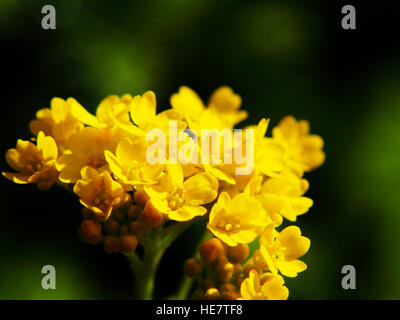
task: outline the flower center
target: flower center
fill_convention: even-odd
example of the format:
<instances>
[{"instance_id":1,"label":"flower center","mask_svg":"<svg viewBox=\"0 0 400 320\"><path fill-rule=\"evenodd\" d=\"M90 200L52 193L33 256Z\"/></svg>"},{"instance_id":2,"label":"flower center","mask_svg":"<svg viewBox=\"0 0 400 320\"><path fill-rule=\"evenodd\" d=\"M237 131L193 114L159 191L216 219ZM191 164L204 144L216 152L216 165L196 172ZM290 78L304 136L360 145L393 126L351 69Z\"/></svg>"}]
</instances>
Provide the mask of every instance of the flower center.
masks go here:
<instances>
[{"instance_id":1,"label":"flower center","mask_svg":"<svg viewBox=\"0 0 400 320\"><path fill-rule=\"evenodd\" d=\"M106 165L107 163L104 155L100 155L102 156L94 156L88 159L87 161L87 165L96 169L98 169Z\"/></svg>"}]
</instances>

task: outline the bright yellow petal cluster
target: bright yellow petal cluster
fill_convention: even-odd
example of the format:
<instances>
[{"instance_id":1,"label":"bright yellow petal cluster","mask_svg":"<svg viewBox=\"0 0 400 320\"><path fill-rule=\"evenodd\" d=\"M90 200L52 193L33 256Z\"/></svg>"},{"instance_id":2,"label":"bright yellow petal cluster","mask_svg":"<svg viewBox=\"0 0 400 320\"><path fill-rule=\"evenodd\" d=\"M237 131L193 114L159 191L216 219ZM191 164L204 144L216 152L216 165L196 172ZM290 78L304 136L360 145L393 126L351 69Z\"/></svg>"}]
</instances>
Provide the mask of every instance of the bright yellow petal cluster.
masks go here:
<instances>
[{"instance_id":1,"label":"bright yellow petal cluster","mask_svg":"<svg viewBox=\"0 0 400 320\"><path fill-rule=\"evenodd\" d=\"M297 122L295 118L291 116L287 116L281 120L278 126L272 130L273 139L283 147L284 151L284 159L287 166L299 176L303 176L303 172L307 172L320 166L324 162L325 156L324 152L322 151L323 145L323 141L321 137L317 135L309 135L310 130L308 121L302 120Z\"/></svg>"},{"instance_id":2,"label":"bright yellow petal cluster","mask_svg":"<svg viewBox=\"0 0 400 320\"><path fill-rule=\"evenodd\" d=\"M119 207L128 201L130 197L119 183L112 179L109 173L104 170L100 175L97 170L90 166L86 166L82 170L81 174L82 178L78 180L74 187L74 191L80 198L80 202L103 220L106 220L110 215L113 209Z\"/></svg>"},{"instance_id":3,"label":"bright yellow petal cluster","mask_svg":"<svg viewBox=\"0 0 400 320\"><path fill-rule=\"evenodd\" d=\"M167 172L161 179L160 183L155 185L145 186L144 188L155 208L161 212L167 214L170 219L178 221L187 221L192 219L197 216L201 216L207 213L207 209L203 205L211 202L217 197L218 191L218 180L211 175L205 172L195 174L185 180L183 171L180 164L167 164L166 167Z\"/></svg>"},{"instance_id":4,"label":"bright yellow petal cluster","mask_svg":"<svg viewBox=\"0 0 400 320\"><path fill-rule=\"evenodd\" d=\"M268 273L264 273L262 279L260 279L259 273L254 269L250 271L249 277L242 281L240 292L242 297L238 299L249 300L287 300L289 293L288 289L284 285L284 279L279 275Z\"/></svg>"},{"instance_id":5,"label":"bright yellow petal cluster","mask_svg":"<svg viewBox=\"0 0 400 320\"><path fill-rule=\"evenodd\" d=\"M222 192L218 199L217 203L213 207L210 213L208 227L211 232L230 246L234 246L240 243L250 243L259 235L268 223L269 219L260 202L251 198L245 193L240 193L231 199L228 193Z\"/></svg>"},{"instance_id":6,"label":"bright yellow petal cluster","mask_svg":"<svg viewBox=\"0 0 400 320\"><path fill-rule=\"evenodd\" d=\"M310 246L310 240L302 235L300 229L296 226L291 226L287 227L280 232L276 231L273 224L271 224L265 228L264 232L260 237L260 251L261 255L257 265L264 266L273 273L275 274L279 271L282 275L290 277L296 277L298 273L302 272L307 268L306 264L298 259L306 253Z\"/></svg>"},{"instance_id":7,"label":"bright yellow petal cluster","mask_svg":"<svg viewBox=\"0 0 400 320\"><path fill-rule=\"evenodd\" d=\"M36 115L36 119L30 122L30 129L34 135L38 135L39 131L43 131L45 135L53 137L60 150L62 150L67 140L75 133L83 128L82 122L75 117L72 112L73 109L80 106L78 102L73 98L69 98L66 100L56 97L51 100L51 108L44 108L38 111Z\"/></svg>"},{"instance_id":8,"label":"bright yellow petal cluster","mask_svg":"<svg viewBox=\"0 0 400 320\"><path fill-rule=\"evenodd\" d=\"M57 181L58 173L55 168L55 164L58 154L57 146L53 138L45 135L41 130L37 137L37 143L36 147L32 142L18 139L16 149L9 149L6 154L6 160L11 167L17 171L17 173L3 172L3 175L14 182L19 184L36 183L40 189L48 189Z\"/></svg>"}]
</instances>

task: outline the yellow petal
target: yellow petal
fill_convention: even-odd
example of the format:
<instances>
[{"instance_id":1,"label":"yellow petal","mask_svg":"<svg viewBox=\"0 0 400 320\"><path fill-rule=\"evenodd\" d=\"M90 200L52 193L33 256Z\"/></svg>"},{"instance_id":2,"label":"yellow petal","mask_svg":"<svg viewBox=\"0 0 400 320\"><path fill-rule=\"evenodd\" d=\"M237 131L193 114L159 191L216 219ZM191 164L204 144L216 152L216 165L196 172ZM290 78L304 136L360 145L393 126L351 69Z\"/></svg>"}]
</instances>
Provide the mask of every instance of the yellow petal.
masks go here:
<instances>
[{"instance_id":1,"label":"yellow petal","mask_svg":"<svg viewBox=\"0 0 400 320\"><path fill-rule=\"evenodd\" d=\"M133 121L139 128L143 128L150 123L154 122L156 113L156 98L154 92L149 91L140 96L135 96L132 101L130 109L131 117Z\"/></svg>"},{"instance_id":2,"label":"yellow petal","mask_svg":"<svg viewBox=\"0 0 400 320\"><path fill-rule=\"evenodd\" d=\"M294 260L290 261L280 261L276 262L276 266L282 274L283 275L289 277L295 277L301 272L305 270L306 270L307 266L305 263L299 260Z\"/></svg>"},{"instance_id":3,"label":"yellow petal","mask_svg":"<svg viewBox=\"0 0 400 320\"><path fill-rule=\"evenodd\" d=\"M185 181L183 185L185 191L183 195L185 202L189 205L199 205L208 203L213 201L217 196L218 182L216 178L211 175L207 173L200 173L191 177Z\"/></svg>"},{"instance_id":4,"label":"yellow petal","mask_svg":"<svg viewBox=\"0 0 400 320\"><path fill-rule=\"evenodd\" d=\"M107 125L103 123L100 122L95 116L91 114L81 105L73 98L68 98L67 101L70 104L71 108L71 114L80 121L85 124L99 129L107 127Z\"/></svg>"}]
</instances>

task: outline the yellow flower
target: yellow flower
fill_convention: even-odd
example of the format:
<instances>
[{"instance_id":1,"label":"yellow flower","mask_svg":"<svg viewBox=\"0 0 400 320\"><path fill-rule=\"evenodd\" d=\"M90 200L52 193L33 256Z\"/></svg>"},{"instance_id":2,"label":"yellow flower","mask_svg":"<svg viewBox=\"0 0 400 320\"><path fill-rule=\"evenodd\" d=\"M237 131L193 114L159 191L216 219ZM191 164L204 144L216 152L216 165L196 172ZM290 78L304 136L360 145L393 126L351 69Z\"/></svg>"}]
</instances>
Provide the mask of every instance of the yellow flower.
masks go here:
<instances>
[{"instance_id":1,"label":"yellow flower","mask_svg":"<svg viewBox=\"0 0 400 320\"><path fill-rule=\"evenodd\" d=\"M101 219L107 219L110 215L113 209L117 208L127 202L131 198L125 191L121 184L112 179L108 172L104 171L100 175L97 170L88 166L83 168L81 173L82 179L78 180L74 187L74 191L80 198L80 202L94 213Z\"/></svg>"},{"instance_id":2,"label":"yellow flower","mask_svg":"<svg viewBox=\"0 0 400 320\"><path fill-rule=\"evenodd\" d=\"M217 196L218 184L218 180L210 174L204 172L195 174L184 181L184 176L182 168L180 164L166 164L167 172L158 185L145 186L144 189L150 198L151 202L156 209L165 214L167 214L170 219L178 221L187 221L192 219L197 216L202 216L208 211L202 205L213 201Z\"/></svg>"},{"instance_id":3,"label":"yellow flower","mask_svg":"<svg viewBox=\"0 0 400 320\"><path fill-rule=\"evenodd\" d=\"M249 277L243 280L240 288L241 298L238 300L285 300L288 298L289 292L286 286L284 286L284 282L283 278L279 275L275 275L270 273L264 273L260 281L260 276L256 270L252 269L250 272Z\"/></svg>"},{"instance_id":4,"label":"yellow flower","mask_svg":"<svg viewBox=\"0 0 400 320\"><path fill-rule=\"evenodd\" d=\"M298 176L302 176L304 171L307 172L318 167L324 162L325 156L324 152L322 151L323 145L323 141L321 137L317 135L309 135L310 130L308 122L304 120L297 122L295 118L288 116L280 121L277 127L272 130L273 139L281 145L282 145L285 151L285 160L289 168L295 172Z\"/></svg>"},{"instance_id":5,"label":"yellow flower","mask_svg":"<svg viewBox=\"0 0 400 320\"><path fill-rule=\"evenodd\" d=\"M217 203L212 207L209 218L208 229L217 237L230 246L235 246L239 243L250 243L261 233L269 221L267 214L263 209L261 204L244 193L240 193L231 199L228 193L222 192L219 197Z\"/></svg>"},{"instance_id":6,"label":"yellow flower","mask_svg":"<svg viewBox=\"0 0 400 320\"><path fill-rule=\"evenodd\" d=\"M285 276L292 277L296 277L298 273L303 271L307 268L307 264L297 259L304 255L308 250L310 246L310 240L302 235L300 229L296 226L290 226L283 229L280 233L276 231L273 224L269 224L265 229L263 233L260 237L260 251L269 269L275 274L278 270Z\"/></svg>"},{"instance_id":7,"label":"yellow flower","mask_svg":"<svg viewBox=\"0 0 400 320\"><path fill-rule=\"evenodd\" d=\"M45 135L53 137L58 146L62 148L70 136L82 129L83 125L79 119L73 115L71 111L74 106L80 106L78 102L73 98L68 98L66 101L60 98L56 97L51 100L51 107L42 109L37 112L36 117L37 119L31 121L29 125L31 132L37 135L39 131L43 131Z\"/></svg>"},{"instance_id":8,"label":"yellow flower","mask_svg":"<svg viewBox=\"0 0 400 320\"><path fill-rule=\"evenodd\" d=\"M255 130L254 135L254 167L259 171L268 176L273 177L278 175L284 168L283 155L283 151L280 145L278 144L270 138L265 137L266 132L269 124L269 119L261 119L256 127L253 126L249 128L253 128Z\"/></svg>"},{"instance_id":9,"label":"yellow flower","mask_svg":"<svg viewBox=\"0 0 400 320\"><path fill-rule=\"evenodd\" d=\"M203 102L197 94L191 89L185 86L179 88L179 92L172 95L170 101L171 105L175 111L179 114L181 118L186 120L190 128L193 129L200 135L200 129L216 129L221 130L225 128L229 128L232 129L235 124L247 118L247 111L238 111L241 104L241 98L236 94L234 94L231 88L224 86L217 89L211 96L208 107L205 107Z\"/></svg>"},{"instance_id":10,"label":"yellow flower","mask_svg":"<svg viewBox=\"0 0 400 320\"><path fill-rule=\"evenodd\" d=\"M171 120L179 120L179 118L175 111L171 110L167 110L156 115L156 97L154 91L147 91L142 95L138 95L133 98L130 104L130 108L129 113L133 123L126 123L118 120L118 126L134 135L141 135L145 136L148 130L156 128L164 131L168 136L169 122ZM179 131L186 128L186 124L182 121L177 121L177 130Z\"/></svg>"},{"instance_id":11,"label":"yellow flower","mask_svg":"<svg viewBox=\"0 0 400 320\"><path fill-rule=\"evenodd\" d=\"M277 177L268 179L262 184L261 193L257 198L263 205L265 209L271 216L280 215L291 221L296 221L297 216L306 213L313 204L312 199L301 196L308 190L309 184L306 179L301 179L289 170Z\"/></svg>"},{"instance_id":12,"label":"yellow flower","mask_svg":"<svg viewBox=\"0 0 400 320\"><path fill-rule=\"evenodd\" d=\"M41 130L38 134L36 146L29 141L18 140L17 143L16 149L9 149L6 154L6 160L9 165L19 173L3 172L3 175L14 182L19 184L36 183L40 189L49 189L57 179L58 173L55 168L55 164L58 154L57 146L53 138L44 134Z\"/></svg>"},{"instance_id":13,"label":"yellow flower","mask_svg":"<svg viewBox=\"0 0 400 320\"><path fill-rule=\"evenodd\" d=\"M162 172L163 166L159 164L149 164L146 158L146 155L148 144L144 137L140 137L124 138L118 143L115 156L112 152L105 150L105 157L114 176L126 184L135 185L153 184L157 182L158 178Z\"/></svg>"},{"instance_id":14,"label":"yellow flower","mask_svg":"<svg viewBox=\"0 0 400 320\"><path fill-rule=\"evenodd\" d=\"M109 96L101 101L96 111L96 116L98 120L102 123L106 124L111 127L115 126L119 123L130 124L130 118L129 114L132 97L130 94L126 94L121 97L114 95Z\"/></svg>"},{"instance_id":15,"label":"yellow flower","mask_svg":"<svg viewBox=\"0 0 400 320\"><path fill-rule=\"evenodd\" d=\"M226 128L232 128L238 123L246 119L248 115L246 111L238 111L241 105L241 97L233 92L231 88L227 86L221 86L213 92L210 98L208 105L208 110L215 110L219 117L220 117Z\"/></svg>"},{"instance_id":16,"label":"yellow flower","mask_svg":"<svg viewBox=\"0 0 400 320\"><path fill-rule=\"evenodd\" d=\"M59 179L63 182L68 183L73 183L81 178L81 171L86 165L96 169L100 172L108 169L108 165L104 153L107 149L113 153L114 153L119 141L125 135L122 131L116 128L112 128L98 129L90 127L85 127L83 130L73 135L69 140L67 145L68 151L58 159L56 166L60 173Z\"/></svg>"}]
</instances>

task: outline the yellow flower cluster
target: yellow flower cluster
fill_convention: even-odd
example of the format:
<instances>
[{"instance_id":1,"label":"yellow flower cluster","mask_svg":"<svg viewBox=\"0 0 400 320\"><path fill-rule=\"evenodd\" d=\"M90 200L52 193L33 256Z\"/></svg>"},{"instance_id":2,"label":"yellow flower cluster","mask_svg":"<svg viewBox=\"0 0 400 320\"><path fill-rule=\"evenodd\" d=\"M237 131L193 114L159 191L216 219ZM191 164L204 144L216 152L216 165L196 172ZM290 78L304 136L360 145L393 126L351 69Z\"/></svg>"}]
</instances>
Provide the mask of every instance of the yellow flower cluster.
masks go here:
<instances>
[{"instance_id":1,"label":"yellow flower cluster","mask_svg":"<svg viewBox=\"0 0 400 320\"><path fill-rule=\"evenodd\" d=\"M296 221L297 216L306 213L313 204L312 200L304 196L309 186L302 174L321 165L324 161L323 142L319 136L310 134L307 121L298 121L290 116L283 119L272 131L272 137L266 137L269 120L263 119L257 125L248 127L249 131L239 135L234 126L247 117L247 111L240 110L242 98L227 87L219 87L205 104L194 91L187 87L181 87L170 99L171 108L157 114L155 94L151 91L138 95L109 96L100 103L94 116L73 98L52 98L50 107L39 110L29 126L34 136L31 141L18 140L16 148L7 151L6 160L16 173L4 172L5 177L19 184L36 183L42 190L58 184L76 193L85 209L80 232L83 241L95 244L103 241L106 252L133 252L142 236L154 228L167 224L184 222L203 216L208 219L207 228L216 237L219 253L211 260L204 253L202 262L191 260L202 272L195 274L201 281L207 269L206 286L202 280L199 289L204 297L227 297L247 299L286 299L288 295L282 276L294 277L307 266L298 259L309 249L310 241L302 236L299 227L291 226L277 232L283 220ZM211 161L215 155L225 156L226 150L236 152L239 145L241 156L244 150L254 153L251 170L243 170L246 164L235 156L234 161ZM212 150L210 158L204 154L203 144L210 139L201 129L232 131L233 141L220 136L217 140L217 152L212 144L207 145L207 151ZM152 130L161 130L165 135L166 148L156 149L148 134ZM259 248L249 257L243 258L243 251L248 251L247 245L259 238ZM192 161L177 161L177 147L186 154L189 150ZM165 160L154 163L149 160L149 149L156 158ZM180 132L177 141L173 141L174 130ZM190 151L202 149L195 157ZM190 271L190 262L186 269Z\"/></svg>"}]
</instances>

